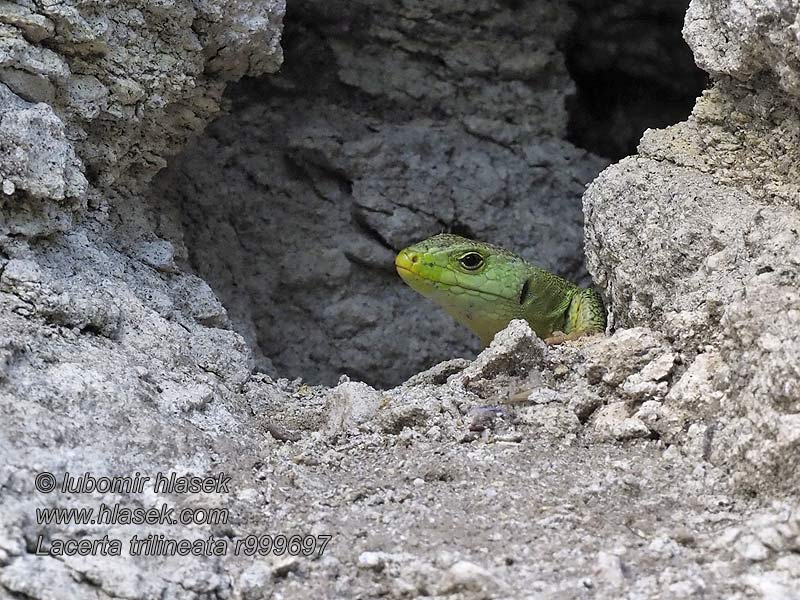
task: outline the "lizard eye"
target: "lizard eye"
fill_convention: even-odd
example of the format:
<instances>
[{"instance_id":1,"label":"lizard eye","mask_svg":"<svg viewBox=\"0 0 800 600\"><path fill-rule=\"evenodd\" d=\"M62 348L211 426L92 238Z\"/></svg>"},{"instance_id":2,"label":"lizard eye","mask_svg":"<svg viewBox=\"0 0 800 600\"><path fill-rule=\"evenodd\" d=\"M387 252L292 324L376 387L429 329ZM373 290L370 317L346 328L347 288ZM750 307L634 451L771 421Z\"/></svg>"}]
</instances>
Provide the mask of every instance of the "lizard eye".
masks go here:
<instances>
[{"instance_id":1,"label":"lizard eye","mask_svg":"<svg viewBox=\"0 0 800 600\"><path fill-rule=\"evenodd\" d=\"M459 262L464 269L472 271L478 269L482 267L484 263L484 259L479 253L475 252L468 252L459 258Z\"/></svg>"}]
</instances>

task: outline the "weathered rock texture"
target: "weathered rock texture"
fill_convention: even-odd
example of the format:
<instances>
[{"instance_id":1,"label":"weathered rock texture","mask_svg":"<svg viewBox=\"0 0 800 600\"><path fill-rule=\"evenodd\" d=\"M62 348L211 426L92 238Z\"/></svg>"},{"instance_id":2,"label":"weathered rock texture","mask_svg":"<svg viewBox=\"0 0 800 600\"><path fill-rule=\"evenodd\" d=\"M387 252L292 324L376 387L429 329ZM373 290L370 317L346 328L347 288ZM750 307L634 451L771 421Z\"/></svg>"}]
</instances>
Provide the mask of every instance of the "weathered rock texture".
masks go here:
<instances>
[{"instance_id":1,"label":"weathered rock texture","mask_svg":"<svg viewBox=\"0 0 800 600\"><path fill-rule=\"evenodd\" d=\"M202 279L176 269L171 244L156 237L141 195L151 176L216 113L227 80L277 69L282 56L278 44L283 7L281 2L185 2L70 3L0 2L0 456L0 596L84 598L89 597L195 597L230 586L215 575L214 557L191 564L111 558L98 555L54 558L34 555L39 534L47 547L64 532L71 539L115 534L121 525L45 525L36 521L35 508L121 502L131 507L154 500L119 495L37 494L32 487L35 472L108 475L159 470L206 472L221 461L231 473L248 474L265 443L264 433L249 417L239 391L250 376L252 358L242 338L230 330L215 328L226 321L225 310ZM228 506L258 502L253 494L221 499Z\"/></svg>"},{"instance_id":2,"label":"weathered rock texture","mask_svg":"<svg viewBox=\"0 0 800 600\"><path fill-rule=\"evenodd\" d=\"M746 489L778 488L795 493L800 487L800 473L795 467L800 456L800 260L800 100L798 51L800 7L797 2L759 3L693 1L683 31L698 60L717 80L700 98L689 120L662 131L649 131L640 143L639 155L611 167L595 181L585 196L588 261L597 282L607 290L617 326L645 325L664 331L687 367L679 386L665 401L672 423L663 435L678 442L691 423L706 430L705 456L735 472L737 481Z\"/></svg>"},{"instance_id":3,"label":"weathered rock texture","mask_svg":"<svg viewBox=\"0 0 800 600\"><path fill-rule=\"evenodd\" d=\"M564 98L574 90L557 45L572 27L573 16L565 7L548 2L442 2L297 2L290 4L285 38L286 62L280 73L233 89L233 113L216 121L198 145L190 147L156 185L159 198L167 188L180 207L191 264L219 293L237 330L265 356L258 365L269 372L271 362L279 373L332 384L342 372L376 384L396 384L417 371L450 356L475 352L477 342L438 308L425 303L399 281L393 267L394 254L404 246L445 229L501 243L547 268L576 279L584 279L580 195L605 162L565 141L567 118Z\"/></svg>"},{"instance_id":4,"label":"weathered rock texture","mask_svg":"<svg viewBox=\"0 0 800 600\"><path fill-rule=\"evenodd\" d=\"M563 97L570 85L554 43L570 20L554 3L391 4L300 3L287 48L316 62L293 61L281 77L244 85L232 106L242 114L219 121L176 170L143 195L152 176L216 112L226 80L277 69L282 5L278 2L0 3L0 598L227 599L357 597L731 598L797 598L800 578L797 482L797 298L796 95L786 31L796 32L797 5L772 3L768 13L747 4L693 5L686 31L696 47L733 21L723 37L741 51L734 78L708 53L719 80L686 123L644 139L641 156L608 170L586 197L590 266L609 295L619 331L559 348L546 347L522 322L513 322L476 361L449 360L385 392L345 378L332 390L253 373L252 347L233 329L226 310L206 282L183 269L190 255L247 292L220 288L244 334L260 337L256 310L274 310L259 294L240 305L260 271L281 274L299 306L323 310L342 340L387 317L377 282L393 248L444 225L486 237L507 226L505 242L545 261L575 258L561 269L579 274L579 216L554 211L556 202L576 194L601 162L565 143ZM142 491L36 492L36 474L82 476L229 475L228 487L216 493L167 493L146 484ZM224 509L219 522L206 525L44 522L36 508L100 508L101 503L124 508ZM261 534L333 536L318 558L233 551L237 540ZM445 334L427 310L375 334L376 349L402 336L410 356L436 356L423 334ZM220 554L128 556L130 540L150 536L226 543ZM104 538L121 540L123 556L58 554L58 544ZM319 254L301 252L281 238L292 222ZM346 305L325 278L366 286ZM251 185L263 194L229 203ZM254 209L258 199L285 213ZM285 318L294 328L300 322L284 304ZM211 155L224 167L208 176ZM303 353L285 358L309 365Z\"/></svg>"}]
</instances>

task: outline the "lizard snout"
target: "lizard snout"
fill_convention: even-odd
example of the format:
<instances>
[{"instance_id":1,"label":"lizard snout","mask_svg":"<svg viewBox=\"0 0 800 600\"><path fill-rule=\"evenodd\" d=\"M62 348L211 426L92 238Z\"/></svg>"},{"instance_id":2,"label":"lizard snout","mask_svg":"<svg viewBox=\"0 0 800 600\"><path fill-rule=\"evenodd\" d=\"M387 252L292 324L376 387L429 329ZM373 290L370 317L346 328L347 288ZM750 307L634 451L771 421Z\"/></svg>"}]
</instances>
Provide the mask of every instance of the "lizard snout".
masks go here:
<instances>
[{"instance_id":1,"label":"lizard snout","mask_svg":"<svg viewBox=\"0 0 800 600\"><path fill-rule=\"evenodd\" d=\"M396 267L402 276L402 271L415 272L415 268L419 261L419 254L408 249L405 249L398 254L395 261Z\"/></svg>"}]
</instances>

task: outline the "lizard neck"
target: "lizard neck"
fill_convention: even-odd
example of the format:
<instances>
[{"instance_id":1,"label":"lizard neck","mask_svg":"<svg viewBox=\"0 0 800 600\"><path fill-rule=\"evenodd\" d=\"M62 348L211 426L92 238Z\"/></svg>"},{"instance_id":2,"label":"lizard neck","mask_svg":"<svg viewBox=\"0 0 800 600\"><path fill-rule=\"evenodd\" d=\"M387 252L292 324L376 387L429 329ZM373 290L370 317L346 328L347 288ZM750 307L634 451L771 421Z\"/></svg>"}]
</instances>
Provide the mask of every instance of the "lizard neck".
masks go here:
<instances>
[{"instance_id":1,"label":"lizard neck","mask_svg":"<svg viewBox=\"0 0 800 600\"><path fill-rule=\"evenodd\" d=\"M521 312L532 328L540 338L548 337L555 331L564 330L566 323L567 314L573 298L579 290L577 286L562 278L537 267L530 266L529 277L522 292L527 292L527 297L521 299Z\"/></svg>"}]
</instances>

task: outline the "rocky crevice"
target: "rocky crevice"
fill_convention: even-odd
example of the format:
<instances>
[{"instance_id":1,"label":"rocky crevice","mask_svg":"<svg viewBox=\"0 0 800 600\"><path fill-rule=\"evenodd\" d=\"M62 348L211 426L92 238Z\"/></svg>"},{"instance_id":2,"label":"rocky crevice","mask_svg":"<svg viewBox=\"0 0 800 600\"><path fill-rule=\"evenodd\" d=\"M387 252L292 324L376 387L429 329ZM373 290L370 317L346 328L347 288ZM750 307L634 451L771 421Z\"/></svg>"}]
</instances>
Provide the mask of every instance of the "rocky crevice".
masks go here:
<instances>
[{"instance_id":1,"label":"rocky crevice","mask_svg":"<svg viewBox=\"0 0 800 600\"><path fill-rule=\"evenodd\" d=\"M566 142L566 99L573 89L558 45L572 26L573 14L548 4L420 5L297 2L289 8L284 39L286 62L280 73L231 88L232 113L210 126L207 138L183 155L158 183L180 205L191 263L217 289L237 328L256 351L258 369L332 384L343 371L376 385L392 385L452 354L474 355L476 343L437 308L421 305L413 292L398 284L392 261L397 249L440 231L464 232L514 248L542 266L584 282L580 193L606 162Z\"/></svg>"},{"instance_id":2,"label":"rocky crevice","mask_svg":"<svg viewBox=\"0 0 800 600\"><path fill-rule=\"evenodd\" d=\"M258 80L280 64L281 3L177 2L157 6L134 0L101 8L87 4L0 3L0 514L0 589L2 594L45 599L57 588L62 597L186 598L340 597L517 596L534 591L561 597L654 597L793 598L800 583L796 460L798 444L797 149L797 3L758 5L730 0L693 0L684 30L697 60L715 79L686 122L645 135L638 154L606 169L584 195L588 268L610 301L616 327L610 336L548 349L521 323L513 323L477 360L450 360L385 391L344 378L332 389L252 372L319 365L330 379L345 365L365 380L392 366L397 379L469 344L450 323L404 312L420 301L400 286L389 288L392 250L445 225L530 252L528 257L578 279L582 274L580 193L605 162L565 141L571 81L557 43L573 30L574 16L551 3L391 3L297 2L287 22L285 71ZM277 532L334 536L328 553L313 560L289 556L112 557L36 556L36 540L118 538L151 533L177 539L234 539ZM231 492L217 495L36 493L31 481L44 470L55 473L232 475ZM203 526L37 524L35 508L96 507L102 502L133 508L168 502L178 509L212 506L230 511L229 523ZM196 138L223 102L233 109ZM152 179L189 139L194 140L170 169ZM223 99L226 82L252 75Z\"/></svg>"}]
</instances>

